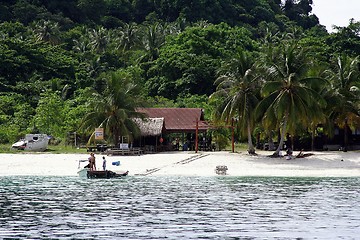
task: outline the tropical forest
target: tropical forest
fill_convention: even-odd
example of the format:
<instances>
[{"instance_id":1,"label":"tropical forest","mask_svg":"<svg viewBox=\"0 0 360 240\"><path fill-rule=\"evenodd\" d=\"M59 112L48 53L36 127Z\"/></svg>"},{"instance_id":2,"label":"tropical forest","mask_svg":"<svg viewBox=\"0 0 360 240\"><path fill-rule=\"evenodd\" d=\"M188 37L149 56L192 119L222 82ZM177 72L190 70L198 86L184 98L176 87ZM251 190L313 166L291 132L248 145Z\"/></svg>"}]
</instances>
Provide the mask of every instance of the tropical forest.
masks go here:
<instances>
[{"instance_id":1,"label":"tropical forest","mask_svg":"<svg viewBox=\"0 0 360 240\"><path fill-rule=\"evenodd\" d=\"M206 120L219 127L212 130L219 141L228 141L231 136L230 129L220 127L233 123L235 127L235 141L246 143L249 154L253 154L258 144L274 139L280 143L274 153L279 155L280 147L289 136L308 143L310 148L314 149L318 135L333 136L337 128L344 132L344 145L352 139L348 136L360 126L360 23L350 18L347 27L334 26L331 32L321 25L317 16L312 13L313 0L75 0L0 0L0 144L8 144L16 141L27 133L45 133L52 137L52 144L71 144L73 132L77 134L80 142L86 142L96 126L103 126L108 141L116 143L119 136L136 136L140 131L132 119L143 116L135 109L147 107L203 108Z\"/></svg>"}]
</instances>

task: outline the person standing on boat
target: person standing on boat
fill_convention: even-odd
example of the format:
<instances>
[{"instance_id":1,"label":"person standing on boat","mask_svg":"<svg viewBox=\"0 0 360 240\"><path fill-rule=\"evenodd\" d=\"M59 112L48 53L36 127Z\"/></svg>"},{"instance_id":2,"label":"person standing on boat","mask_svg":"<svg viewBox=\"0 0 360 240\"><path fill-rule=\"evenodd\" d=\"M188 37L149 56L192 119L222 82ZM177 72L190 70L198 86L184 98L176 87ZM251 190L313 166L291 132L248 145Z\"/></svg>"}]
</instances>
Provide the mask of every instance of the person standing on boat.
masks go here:
<instances>
[{"instance_id":1,"label":"person standing on boat","mask_svg":"<svg viewBox=\"0 0 360 240\"><path fill-rule=\"evenodd\" d=\"M94 171L96 170L96 166L94 153L90 153L90 157L88 158L90 167L90 170Z\"/></svg>"},{"instance_id":2,"label":"person standing on boat","mask_svg":"<svg viewBox=\"0 0 360 240\"><path fill-rule=\"evenodd\" d=\"M106 160L104 155L103 157L103 163L102 168L103 166L103 171L106 171Z\"/></svg>"}]
</instances>

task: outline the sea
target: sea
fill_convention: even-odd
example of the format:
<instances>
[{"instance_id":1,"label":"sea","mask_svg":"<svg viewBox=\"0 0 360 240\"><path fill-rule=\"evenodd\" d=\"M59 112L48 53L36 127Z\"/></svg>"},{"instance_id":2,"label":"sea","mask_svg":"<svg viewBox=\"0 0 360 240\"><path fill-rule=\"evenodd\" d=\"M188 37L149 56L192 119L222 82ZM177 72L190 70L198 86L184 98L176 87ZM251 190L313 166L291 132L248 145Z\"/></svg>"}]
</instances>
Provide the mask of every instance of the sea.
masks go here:
<instances>
[{"instance_id":1,"label":"sea","mask_svg":"<svg viewBox=\"0 0 360 240\"><path fill-rule=\"evenodd\" d=\"M130 176L120 179L82 179L76 176L59 177L49 176L0 176L0 239L327 239L360 239L360 178L309 178L287 177L236 177L226 176L204 177L166 176Z\"/></svg>"}]
</instances>

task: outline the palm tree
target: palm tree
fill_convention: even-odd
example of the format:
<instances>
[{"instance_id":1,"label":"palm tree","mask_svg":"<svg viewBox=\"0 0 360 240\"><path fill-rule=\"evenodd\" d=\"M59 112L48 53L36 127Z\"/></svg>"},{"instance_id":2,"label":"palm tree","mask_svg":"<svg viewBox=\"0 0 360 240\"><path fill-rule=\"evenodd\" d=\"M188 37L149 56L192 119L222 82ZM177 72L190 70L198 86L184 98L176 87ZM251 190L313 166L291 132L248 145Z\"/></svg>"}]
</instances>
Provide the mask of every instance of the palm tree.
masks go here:
<instances>
[{"instance_id":1,"label":"palm tree","mask_svg":"<svg viewBox=\"0 0 360 240\"><path fill-rule=\"evenodd\" d=\"M146 55L142 56L142 59L145 59L149 61L152 61L157 59L159 55L159 51L162 46L163 46L165 42L166 36L178 34L179 32L174 24L164 23L160 22L156 22L151 24L143 26L141 29L142 35L142 48L146 51Z\"/></svg>"},{"instance_id":2,"label":"palm tree","mask_svg":"<svg viewBox=\"0 0 360 240\"><path fill-rule=\"evenodd\" d=\"M360 71L360 61L359 57L351 58L344 54L337 56L336 60L335 69L327 71L327 75L329 78L331 83L331 87L326 96L331 104L329 104L328 111L329 121L336 124L340 127L344 129L344 149L346 152L348 145L348 128L351 126L355 126L360 124L359 108L358 103L359 103Z\"/></svg>"},{"instance_id":3,"label":"palm tree","mask_svg":"<svg viewBox=\"0 0 360 240\"><path fill-rule=\"evenodd\" d=\"M100 28L90 30L89 32L90 40L90 44L93 50L97 53L101 53L105 52L107 46L110 40L110 36L108 31L103 27L98 27Z\"/></svg>"},{"instance_id":4,"label":"palm tree","mask_svg":"<svg viewBox=\"0 0 360 240\"><path fill-rule=\"evenodd\" d=\"M34 26L34 30L35 36L38 41L43 41L48 42L53 45L58 45L61 41L59 35L60 37L60 28L58 23L56 22L51 21L47 20L41 20L37 22L36 22Z\"/></svg>"},{"instance_id":5,"label":"palm tree","mask_svg":"<svg viewBox=\"0 0 360 240\"><path fill-rule=\"evenodd\" d=\"M142 43L143 47L148 53L148 57L150 61L158 58L158 52L161 46L164 44L165 40L165 35L164 26L160 23L158 22L151 25L148 25L143 28L143 34Z\"/></svg>"},{"instance_id":6,"label":"palm tree","mask_svg":"<svg viewBox=\"0 0 360 240\"><path fill-rule=\"evenodd\" d=\"M295 133L295 130L301 126L307 127L308 123L312 121L311 117L315 116L314 111L321 109L315 106L326 104L321 97L312 87L312 84L326 81L317 77L308 77L307 74L309 69L310 63L305 51L298 46L296 42L284 42L275 48L270 46L267 50L268 51L263 65L267 80L260 91L264 97L257 107L257 115L262 117L266 129L272 126L280 129L280 142L273 156L279 156L280 151L284 143L285 133Z\"/></svg>"},{"instance_id":7,"label":"palm tree","mask_svg":"<svg viewBox=\"0 0 360 240\"><path fill-rule=\"evenodd\" d=\"M316 132L320 124L326 124L328 120L326 114L326 110L327 104L313 104L311 105L312 111L307 112L312 115L307 117L309 120L307 128L311 131L311 150L314 151L315 149L315 138ZM327 69L327 66L320 64L314 64L310 71L308 72L309 76L313 76L316 78L320 78L323 80L318 82L312 81L316 83L311 85L311 88L317 92L324 100L327 103L326 98L327 93L330 88L330 82L324 79L328 79L324 75ZM320 84L318 83L325 83L326 84Z\"/></svg>"},{"instance_id":8,"label":"palm tree","mask_svg":"<svg viewBox=\"0 0 360 240\"><path fill-rule=\"evenodd\" d=\"M121 136L124 136L132 138L139 135L139 128L132 119L138 117L142 118L143 114L137 112L136 108L143 106L140 97L140 89L138 85L134 84L129 73L124 71L118 71L104 75L106 83L106 89L101 93L94 93L93 98L90 102L91 111L82 119L82 127L89 131L93 131L93 129L99 126L103 127L107 136L111 139L116 147Z\"/></svg>"},{"instance_id":9,"label":"palm tree","mask_svg":"<svg viewBox=\"0 0 360 240\"><path fill-rule=\"evenodd\" d=\"M141 42L140 38L139 29L138 25L135 23L126 23L122 29L120 29L119 34L119 38L118 36L119 41L118 48L123 51L125 52L125 51L136 48L139 46Z\"/></svg>"},{"instance_id":10,"label":"palm tree","mask_svg":"<svg viewBox=\"0 0 360 240\"><path fill-rule=\"evenodd\" d=\"M223 100L219 106L218 104L216 118L223 120L229 123L234 117L238 118L240 130L248 137L248 154L255 154L255 149L252 140L252 133L254 122L253 111L258 103L257 90L259 85L257 76L255 75L254 62L249 55L243 51L240 52L224 66L225 72L219 76L215 82L217 89L210 97L219 97Z\"/></svg>"}]
</instances>

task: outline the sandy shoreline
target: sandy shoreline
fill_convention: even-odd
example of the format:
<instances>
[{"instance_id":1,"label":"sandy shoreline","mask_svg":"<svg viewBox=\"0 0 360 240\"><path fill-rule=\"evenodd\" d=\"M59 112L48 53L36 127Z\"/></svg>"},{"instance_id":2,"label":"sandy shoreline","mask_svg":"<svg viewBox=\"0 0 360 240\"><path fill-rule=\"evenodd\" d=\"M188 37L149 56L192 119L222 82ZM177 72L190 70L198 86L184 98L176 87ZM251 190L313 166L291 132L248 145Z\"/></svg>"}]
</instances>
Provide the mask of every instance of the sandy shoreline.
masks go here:
<instances>
[{"instance_id":1,"label":"sandy shoreline","mask_svg":"<svg viewBox=\"0 0 360 240\"><path fill-rule=\"evenodd\" d=\"M96 165L99 170L102 165L102 156L106 156L108 169L116 171L129 170L129 175L164 176L180 175L183 176L216 176L215 169L217 165L225 165L228 167L227 176L264 176L305 177L360 177L360 152L313 152L315 155L304 158L297 158L290 160L283 158L271 158L267 156L272 153L265 151L258 151L258 156L250 156L245 153L231 153L223 151L221 152L176 152L149 154L138 156L109 156L96 154ZM22 153L20 154L0 154L0 176L77 176L79 160L86 160L89 154L66 154L32 153ZM120 161L120 166L114 166L110 163ZM82 168L85 163L81 163Z\"/></svg>"}]
</instances>

